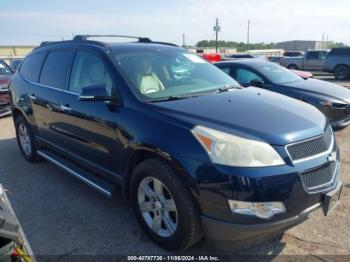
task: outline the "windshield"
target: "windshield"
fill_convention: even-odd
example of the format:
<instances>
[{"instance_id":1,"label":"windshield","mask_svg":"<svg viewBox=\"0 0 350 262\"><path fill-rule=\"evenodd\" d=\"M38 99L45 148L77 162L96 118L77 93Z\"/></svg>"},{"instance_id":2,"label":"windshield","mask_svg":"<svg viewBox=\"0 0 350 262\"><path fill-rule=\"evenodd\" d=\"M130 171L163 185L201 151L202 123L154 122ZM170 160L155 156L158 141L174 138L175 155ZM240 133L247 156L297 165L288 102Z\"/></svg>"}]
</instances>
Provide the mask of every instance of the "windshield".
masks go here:
<instances>
[{"instance_id":1,"label":"windshield","mask_svg":"<svg viewBox=\"0 0 350 262\"><path fill-rule=\"evenodd\" d=\"M0 75L11 75L12 73L11 69L4 63L6 62L0 61Z\"/></svg>"},{"instance_id":2,"label":"windshield","mask_svg":"<svg viewBox=\"0 0 350 262\"><path fill-rule=\"evenodd\" d=\"M278 84L282 84L302 80L302 78L297 75L289 70L285 68L274 63L268 62L270 63L265 63L261 65L257 66L257 70L267 78L273 83Z\"/></svg>"},{"instance_id":3,"label":"windshield","mask_svg":"<svg viewBox=\"0 0 350 262\"><path fill-rule=\"evenodd\" d=\"M194 96L216 91L220 89L232 87L239 87L239 84L219 69L193 53L188 52L184 50L154 49L156 50L142 50L119 53L119 54L114 53L113 58L125 77L131 85L134 92L142 101L160 100L173 97L177 97Z\"/></svg>"}]
</instances>

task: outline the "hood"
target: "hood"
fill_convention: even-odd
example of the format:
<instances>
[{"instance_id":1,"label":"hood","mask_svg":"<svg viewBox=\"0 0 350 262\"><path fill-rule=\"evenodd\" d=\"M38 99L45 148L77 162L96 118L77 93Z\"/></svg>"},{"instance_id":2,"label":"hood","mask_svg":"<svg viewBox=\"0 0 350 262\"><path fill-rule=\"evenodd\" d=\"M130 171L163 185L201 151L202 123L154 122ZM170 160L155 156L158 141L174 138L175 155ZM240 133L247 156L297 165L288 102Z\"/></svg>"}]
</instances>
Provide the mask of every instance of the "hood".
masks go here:
<instances>
[{"instance_id":1,"label":"hood","mask_svg":"<svg viewBox=\"0 0 350 262\"><path fill-rule=\"evenodd\" d=\"M272 92L256 88L250 87L243 89L234 89L227 92L205 95L193 98L163 102L152 103L152 107L160 113L165 114L194 125L201 125L234 134L243 137L264 141L274 145L285 145L297 141L305 139L322 134L325 128L326 120L322 113L312 106L300 101Z\"/></svg>"},{"instance_id":2,"label":"hood","mask_svg":"<svg viewBox=\"0 0 350 262\"><path fill-rule=\"evenodd\" d=\"M341 100L344 102L350 103L350 90L346 88L339 85L333 84L328 82L315 79L307 79L307 80L292 82L293 83L284 84L282 85L293 89L295 90L293 91L299 91L311 94L314 94L322 96L326 96L330 98L330 100L334 99L337 100Z\"/></svg>"}]
</instances>

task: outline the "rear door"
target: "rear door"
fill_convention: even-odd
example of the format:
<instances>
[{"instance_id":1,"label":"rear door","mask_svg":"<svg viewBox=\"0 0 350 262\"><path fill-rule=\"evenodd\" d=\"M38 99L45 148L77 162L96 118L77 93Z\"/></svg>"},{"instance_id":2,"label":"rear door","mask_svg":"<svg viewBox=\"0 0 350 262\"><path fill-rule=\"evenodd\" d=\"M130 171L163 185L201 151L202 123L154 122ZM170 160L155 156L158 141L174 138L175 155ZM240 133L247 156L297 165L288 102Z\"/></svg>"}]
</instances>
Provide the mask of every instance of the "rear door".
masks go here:
<instances>
[{"instance_id":1,"label":"rear door","mask_svg":"<svg viewBox=\"0 0 350 262\"><path fill-rule=\"evenodd\" d=\"M40 137L47 143L52 144L59 144L63 146L64 140L64 136L61 131L65 121L66 116L65 115L66 108L65 106L72 102L68 89L69 77L71 68L75 53L75 50L58 50L49 52L42 67L39 79L39 83L31 96L34 101L35 99L36 109L34 113Z\"/></svg>"}]
</instances>

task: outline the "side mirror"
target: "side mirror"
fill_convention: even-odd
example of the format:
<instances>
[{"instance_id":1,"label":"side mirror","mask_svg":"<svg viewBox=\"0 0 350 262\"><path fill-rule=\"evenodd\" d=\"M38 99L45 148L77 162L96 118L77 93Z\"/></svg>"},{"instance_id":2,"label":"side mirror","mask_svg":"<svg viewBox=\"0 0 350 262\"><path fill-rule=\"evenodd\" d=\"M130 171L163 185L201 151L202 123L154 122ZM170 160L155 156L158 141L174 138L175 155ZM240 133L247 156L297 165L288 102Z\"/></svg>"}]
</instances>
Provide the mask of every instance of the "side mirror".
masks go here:
<instances>
[{"instance_id":1,"label":"side mirror","mask_svg":"<svg viewBox=\"0 0 350 262\"><path fill-rule=\"evenodd\" d=\"M256 87L262 87L264 83L264 82L259 79L254 79L250 81L250 85Z\"/></svg>"},{"instance_id":2,"label":"side mirror","mask_svg":"<svg viewBox=\"0 0 350 262\"><path fill-rule=\"evenodd\" d=\"M93 85L87 86L82 88L81 92L78 98L79 101L115 101L119 99L116 97L112 97L108 95L107 89L105 84L95 84L97 85Z\"/></svg>"}]
</instances>

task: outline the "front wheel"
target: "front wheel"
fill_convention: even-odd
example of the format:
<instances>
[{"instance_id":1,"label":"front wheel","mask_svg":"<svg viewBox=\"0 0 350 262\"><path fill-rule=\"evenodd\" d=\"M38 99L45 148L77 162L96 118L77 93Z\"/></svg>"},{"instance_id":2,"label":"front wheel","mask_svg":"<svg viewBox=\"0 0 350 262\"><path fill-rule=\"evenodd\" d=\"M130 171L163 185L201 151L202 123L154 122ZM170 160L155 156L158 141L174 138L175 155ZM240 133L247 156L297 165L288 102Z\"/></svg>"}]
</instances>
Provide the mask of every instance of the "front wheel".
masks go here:
<instances>
[{"instance_id":1,"label":"front wheel","mask_svg":"<svg viewBox=\"0 0 350 262\"><path fill-rule=\"evenodd\" d=\"M200 226L199 213L189 190L174 171L174 170L161 160L155 159L148 159L141 163L134 171L131 183L131 197L134 210L137 218L142 227L152 240L164 248L172 250L182 250L192 245L200 239Z\"/></svg>"}]
</instances>

